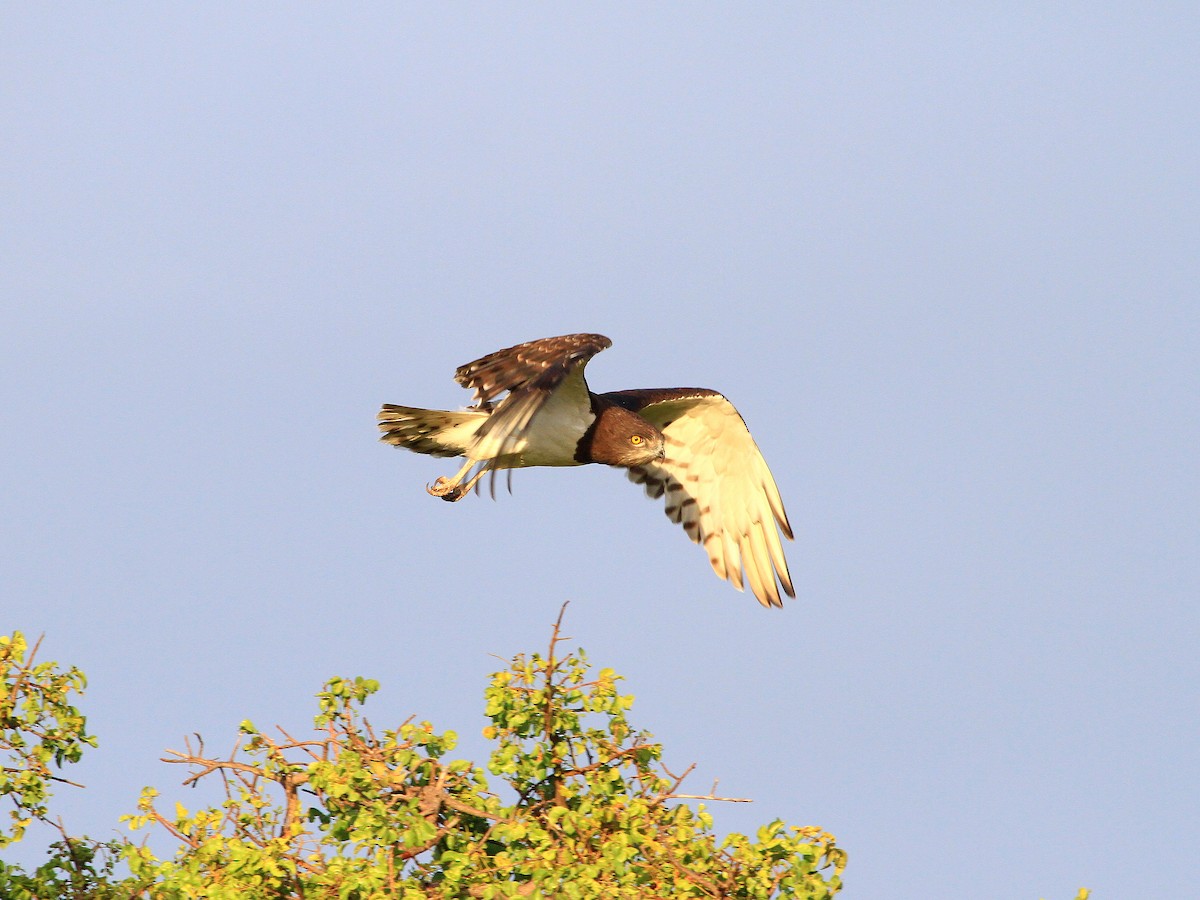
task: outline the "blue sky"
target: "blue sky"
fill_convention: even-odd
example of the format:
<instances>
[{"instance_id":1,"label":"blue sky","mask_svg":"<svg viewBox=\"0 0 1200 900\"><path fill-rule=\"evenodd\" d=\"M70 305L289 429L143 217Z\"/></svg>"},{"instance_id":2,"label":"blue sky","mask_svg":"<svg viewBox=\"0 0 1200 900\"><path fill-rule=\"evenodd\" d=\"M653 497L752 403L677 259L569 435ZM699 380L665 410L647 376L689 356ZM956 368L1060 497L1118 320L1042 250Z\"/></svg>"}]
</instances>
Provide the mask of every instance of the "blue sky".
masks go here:
<instances>
[{"instance_id":1,"label":"blue sky","mask_svg":"<svg viewBox=\"0 0 1200 900\"><path fill-rule=\"evenodd\" d=\"M563 600L571 642L627 677L635 722L655 732L673 769L699 764L691 786L756 800L714 810L721 830L751 830L774 818L826 827L850 853L845 898L1065 898L1086 883L1098 899L1187 895L1195 886L1200 563L1200 229L1197 10L1188 3L1115 10L1111 5L909 4L884 9L856 4L320 7L131 4L9 8L0 31L0 459L0 628L45 635L43 654L89 673L85 709L102 745L74 773L89 787L57 795L68 825L103 837L147 783L188 804L198 799L158 757L193 731L226 748L242 718L303 728L325 677L362 674L384 683L368 714L383 726L415 714L462 735L462 755L482 757L482 688L501 657L542 648ZM442 504L423 486L455 465L379 445L372 420L381 401L453 409L470 399L450 380L455 366L519 340L596 330L615 342L588 367L594 390L695 384L721 390L739 407L775 473L798 538L788 549L799 599L771 612L712 576L703 554L618 472L598 467L518 472L512 496ZM9 854L36 860L32 842Z\"/></svg>"}]
</instances>

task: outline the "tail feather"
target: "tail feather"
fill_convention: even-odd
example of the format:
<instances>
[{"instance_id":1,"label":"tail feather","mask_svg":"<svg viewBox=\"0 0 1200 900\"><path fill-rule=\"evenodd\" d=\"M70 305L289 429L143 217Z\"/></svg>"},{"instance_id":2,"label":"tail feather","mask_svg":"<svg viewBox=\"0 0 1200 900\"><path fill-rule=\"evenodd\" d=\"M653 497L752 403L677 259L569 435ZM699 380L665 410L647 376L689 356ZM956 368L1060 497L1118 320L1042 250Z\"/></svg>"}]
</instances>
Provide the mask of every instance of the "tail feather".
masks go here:
<instances>
[{"instance_id":1,"label":"tail feather","mask_svg":"<svg viewBox=\"0 0 1200 900\"><path fill-rule=\"evenodd\" d=\"M488 418L488 413L483 411L453 411L431 410L384 404L378 416L378 426L382 432L381 440L419 453L442 457L464 456L472 444L477 431Z\"/></svg>"}]
</instances>

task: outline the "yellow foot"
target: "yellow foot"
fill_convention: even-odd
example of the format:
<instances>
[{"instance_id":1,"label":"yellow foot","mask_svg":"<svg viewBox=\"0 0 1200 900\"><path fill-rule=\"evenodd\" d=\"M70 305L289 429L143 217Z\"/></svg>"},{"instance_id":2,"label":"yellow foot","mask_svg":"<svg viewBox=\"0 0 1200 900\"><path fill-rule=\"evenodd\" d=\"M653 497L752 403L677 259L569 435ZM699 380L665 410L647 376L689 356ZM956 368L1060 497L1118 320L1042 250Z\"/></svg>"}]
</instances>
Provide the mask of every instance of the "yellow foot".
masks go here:
<instances>
[{"instance_id":1,"label":"yellow foot","mask_svg":"<svg viewBox=\"0 0 1200 900\"><path fill-rule=\"evenodd\" d=\"M443 476L438 478L432 485L427 485L427 492L432 495L443 499L450 502L456 501L460 499L470 490L469 486L465 491L462 485Z\"/></svg>"}]
</instances>

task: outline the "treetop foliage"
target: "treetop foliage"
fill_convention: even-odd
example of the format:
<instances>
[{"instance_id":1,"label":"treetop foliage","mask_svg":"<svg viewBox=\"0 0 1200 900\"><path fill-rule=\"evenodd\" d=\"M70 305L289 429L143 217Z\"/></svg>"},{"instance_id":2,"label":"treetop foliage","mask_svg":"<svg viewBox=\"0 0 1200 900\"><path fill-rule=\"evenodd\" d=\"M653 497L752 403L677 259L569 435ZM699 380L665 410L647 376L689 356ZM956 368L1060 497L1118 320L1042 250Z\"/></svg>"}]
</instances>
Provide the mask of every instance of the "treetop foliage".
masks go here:
<instances>
[{"instance_id":1,"label":"treetop foliage","mask_svg":"<svg viewBox=\"0 0 1200 900\"><path fill-rule=\"evenodd\" d=\"M620 675L591 666L582 650L561 655L558 623L546 654L520 655L493 676L485 692L488 738L494 745L486 767L449 757L457 736L411 719L392 729L376 729L362 711L379 684L367 678L333 678L317 696L316 732L298 736L278 728L269 733L243 721L235 750L220 757L209 756L199 738L166 759L191 769L185 785L218 778L225 798L219 804L190 811L180 803L163 810L159 792L146 788L133 815L124 817L135 833L169 835L176 850L160 859L145 840L102 843L64 836L50 862L31 876L0 863L0 895L39 897L52 886L60 896L187 898L381 898L535 897L590 898L830 898L840 890L846 855L823 829L770 822L751 836L716 837L707 803L734 799L680 792L690 768L675 774L662 761L662 747L627 721L634 697L619 692ZM62 706L66 686L83 687L80 673L57 674L49 663L37 678L58 687L33 707L75 725L75 733L51 732L56 765L78 759L78 744L95 745L83 732L83 718ZM25 818L46 818L36 792L20 794ZM6 684L29 684L30 676L17 661L6 669ZM6 741L25 729L34 719L3 720ZM129 866L128 877L113 876L114 852ZM490 789L489 777L498 779L504 796ZM43 767L34 773L45 781L53 776Z\"/></svg>"},{"instance_id":2,"label":"treetop foliage","mask_svg":"<svg viewBox=\"0 0 1200 900\"><path fill-rule=\"evenodd\" d=\"M84 747L96 747L96 738L87 734L85 717L68 701L72 693L82 693L87 684L83 673L74 668L62 673L54 662L36 663L38 643L31 650L21 632L0 636L0 671L4 676L0 705L0 794L10 805L7 823L0 821L0 848L21 840L28 826L36 819L46 820L52 783L74 784L52 772L51 765L58 769L81 758Z\"/></svg>"},{"instance_id":3,"label":"treetop foliage","mask_svg":"<svg viewBox=\"0 0 1200 900\"><path fill-rule=\"evenodd\" d=\"M634 698L617 690L621 678L609 668L594 670L582 650L559 655L561 614L545 654L519 655L493 675L485 692L486 738L494 745L486 766L451 758L457 735L411 719L392 729L376 729L362 712L379 683L365 678L332 678L317 695L315 730L298 737L279 727L267 733L245 720L231 753L209 756L200 737L164 760L190 769L185 785L216 782L221 787L217 804L191 810L179 802L164 810L158 790L144 789L134 814L122 818L140 840L124 837L103 842L73 835L49 814L50 786L75 783L57 774L97 743L71 700L87 686L82 672L40 661L20 632L0 637L0 801L10 813L0 824L0 849L20 840L35 819L59 830L47 862L30 873L0 860L0 896L8 900L111 900L137 898L236 900L414 900L428 898L714 898L826 900L840 891L846 855L822 828L769 822L753 835L716 836L707 803L742 800L680 790L692 767L675 774L663 763L663 747L627 720ZM167 838L173 850L160 858L148 838Z\"/></svg>"}]
</instances>

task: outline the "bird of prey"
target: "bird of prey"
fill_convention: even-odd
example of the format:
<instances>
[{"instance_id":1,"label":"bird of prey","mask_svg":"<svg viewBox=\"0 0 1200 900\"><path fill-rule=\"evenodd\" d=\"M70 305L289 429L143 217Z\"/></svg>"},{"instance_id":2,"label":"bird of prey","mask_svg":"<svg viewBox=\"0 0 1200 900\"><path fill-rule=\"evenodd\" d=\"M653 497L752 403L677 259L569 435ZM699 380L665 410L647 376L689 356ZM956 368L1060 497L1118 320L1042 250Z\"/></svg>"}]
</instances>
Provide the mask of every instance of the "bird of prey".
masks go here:
<instances>
[{"instance_id":1,"label":"bird of prey","mask_svg":"<svg viewBox=\"0 0 1200 900\"><path fill-rule=\"evenodd\" d=\"M794 538L775 481L741 416L727 399L717 391L695 388L638 389L595 394L584 380L584 368L593 355L611 346L609 338L596 334L574 334L531 341L490 354L456 369L455 381L474 392L474 407L456 412L384 404L377 418L383 442L439 457L465 457L465 465L451 478L439 477L427 492L450 502L464 497L486 473L499 471L532 466L575 466L594 462L619 467L653 499L665 497L667 518L683 527L691 541L704 546L714 572L741 591L746 581L762 606L782 606L780 590L795 598L779 533Z\"/></svg>"}]
</instances>

